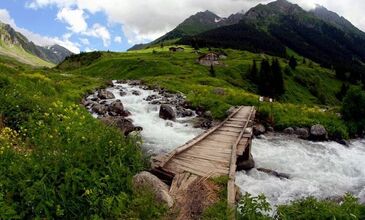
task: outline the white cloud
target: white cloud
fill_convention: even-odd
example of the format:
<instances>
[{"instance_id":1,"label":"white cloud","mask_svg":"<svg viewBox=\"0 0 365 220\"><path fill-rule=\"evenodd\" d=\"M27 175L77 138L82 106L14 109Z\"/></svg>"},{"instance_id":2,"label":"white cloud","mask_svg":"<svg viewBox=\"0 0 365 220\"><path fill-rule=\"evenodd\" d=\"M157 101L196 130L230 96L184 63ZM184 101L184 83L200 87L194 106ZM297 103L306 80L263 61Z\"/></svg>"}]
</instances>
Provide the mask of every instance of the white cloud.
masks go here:
<instances>
[{"instance_id":1,"label":"white cloud","mask_svg":"<svg viewBox=\"0 0 365 220\"><path fill-rule=\"evenodd\" d=\"M122 42L122 38L120 36L116 36L114 39L114 42L120 44Z\"/></svg>"},{"instance_id":2,"label":"white cloud","mask_svg":"<svg viewBox=\"0 0 365 220\"><path fill-rule=\"evenodd\" d=\"M67 8L63 8L58 12L57 17L57 19L68 24L70 26L66 27L71 31L75 33L79 33L84 32L87 30L88 26L85 20L85 18L84 11L80 9L73 9Z\"/></svg>"},{"instance_id":3,"label":"white cloud","mask_svg":"<svg viewBox=\"0 0 365 220\"><path fill-rule=\"evenodd\" d=\"M81 34L83 34L89 36L91 36L102 39L104 47L108 47L110 45L111 37L109 32L106 27L103 26L97 23L93 25L92 28L91 28Z\"/></svg>"},{"instance_id":4,"label":"white cloud","mask_svg":"<svg viewBox=\"0 0 365 220\"><path fill-rule=\"evenodd\" d=\"M28 30L17 26L13 18L11 18L10 13L5 9L0 9L0 21L7 24L11 25L15 30L23 34L24 35L31 41L38 45L43 46L47 46L51 45L58 44L62 46L75 53L79 53L80 52L79 45L72 42L70 40L71 35L67 34L63 36L61 37L63 38L55 37L43 36L39 34L35 33L32 32Z\"/></svg>"},{"instance_id":5,"label":"white cloud","mask_svg":"<svg viewBox=\"0 0 365 220\"><path fill-rule=\"evenodd\" d=\"M172 29L189 16L199 11L210 10L221 16L228 16L229 14L243 10L245 11L259 3L267 3L273 0L178 0L145 0L141 1L131 0L31 0L28 6L36 9L52 5L62 8L67 8L72 7L93 13L98 12L105 12L109 23L113 23L120 24L129 42L134 43L152 40L164 33ZM316 3L320 4L334 11L348 19L357 26L365 30L365 16L362 15L365 10L365 2L361 0L290 0L291 2L296 3L307 9L311 7Z\"/></svg>"},{"instance_id":6,"label":"white cloud","mask_svg":"<svg viewBox=\"0 0 365 220\"><path fill-rule=\"evenodd\" d=\"M15 22L11 17L9 13L6 9L0 9L0 21L4 23L8 24L12 26L16 26L15 23Z\"/></svg>"}]
</instances>

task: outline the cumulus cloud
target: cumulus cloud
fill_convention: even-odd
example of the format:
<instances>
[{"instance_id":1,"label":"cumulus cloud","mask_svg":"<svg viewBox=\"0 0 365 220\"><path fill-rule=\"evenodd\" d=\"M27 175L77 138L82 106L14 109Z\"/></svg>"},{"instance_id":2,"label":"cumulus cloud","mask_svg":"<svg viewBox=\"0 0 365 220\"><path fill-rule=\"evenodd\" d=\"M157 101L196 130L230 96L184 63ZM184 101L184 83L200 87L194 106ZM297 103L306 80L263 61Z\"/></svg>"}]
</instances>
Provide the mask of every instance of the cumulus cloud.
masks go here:
<instances>
[{"instance_id":1,"label":"cumulus cloud","mask_svg":"<svg viewBox=\"0 0 365 220\"><path fill-rule=\"evenodd\" d=\"M113 23L120 24L129 42L134 43L152 40L165 33L173 28L189 16L199 11L210 10L221 16L227 16L232 13L240 11L245 11L259 3L267 3L273 0L176 0L144 0L142 1L130 0L39 0L30 0L27 5L32 8L37 9L49 6L54 5L61 9L73 7L86 11L92 14L98 12L105 12L109 23ZM344 1L324 0L288 0L294 3L297 3L307 9L312 8L317 3L326 7L334 11L348 19L359 27L365 30L365 16L362 15L365 10L365 3L360 0L348 0Z\"/></svg>"},{"instance_id":2,"label":"cumulus cloud","mask_svg":"<svg viewBox=\"0 0 365 220\"><path fill-rule=\"evenodd\" d=\"M104 47L108 47L110 45L111 37L111 36L107 28L97 23L93 25L92 28L91 28L81 34L83 34L89 36L90 36L102 39Z\"/></svg>"},{"instance_id":3,"label":"cumulus cloud","mask_svg":"<svg viewBox=\"0 0 365 220\"><path fill-rule=\"evenodd\" d=\"M85 20L85 18L84 11L80 9L73 9L67 8L63 8L58 12L57 17L57 19L68 24L70 26L66 27L71 31L75 33L79 33L83 32L87 30L88 26Z\"/></svg>"},{"instance_id":4,"label":"cumulus cloud","mask_svg":"<svg viewBox=\"0 0 365 220\"><path fill-rule=\"evenodd\" d=\"M51 45L58 44L62 46L75 53L80 53L80 48L79 50L80 45L76 43L71 42L70 39L71 35L69 34L65 34L64 36L60 37L55 37L43 36L36 33L34 33L26 29L17 26L16 23L12 17L11 17L9 12L5 9L0 9L0 21L7 24L11 25L15 30L23 34L24 35L31 41L38 45L43 46L47 46Z\"/></svg>"}]
</instances>

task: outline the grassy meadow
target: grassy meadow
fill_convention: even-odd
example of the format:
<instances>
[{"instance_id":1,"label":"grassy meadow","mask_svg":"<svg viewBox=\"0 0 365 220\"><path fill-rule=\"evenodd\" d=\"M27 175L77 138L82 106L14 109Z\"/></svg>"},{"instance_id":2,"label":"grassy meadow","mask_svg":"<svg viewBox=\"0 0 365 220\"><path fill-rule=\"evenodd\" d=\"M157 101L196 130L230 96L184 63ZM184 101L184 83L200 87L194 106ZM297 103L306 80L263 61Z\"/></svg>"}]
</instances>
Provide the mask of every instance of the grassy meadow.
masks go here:
<instances>
[{"instance_id":1,"label":"grassy meadow","mask_svg":"<svg viewBox=\"0 0 365 220\"><path fill-rule=\"evenodd\" d=\"M331 135L345 138L350 137L345 123L335 114L339 111L340 101L335 97L341 86L331 70L324 69L309 60L305 63L300 62L295 71L287 68L287 60L279 59L284 73L286 93L272 105L268 103L258 103L257 87L247 79L247 73L253 60L272 59L270 56L235 50L224 50L229 55L220 66L215 67L216 76L210 76L209 68L195 63L198 56L190 47L180 53L169 53L167 47L124 53L102 52L87 53L72 57L54 69L37 68L23 64L0 55L0 219L22 219L26 218L63 219L83 218L90 219L160 219L166 212L166 208L154 201L152 193L147 189L141 192L133 189L131 181L134 175L148 166L140 148L140 140L136 138L126 138L116 129L108 127L92 117L79 103L84 95L97 88L104 86L106 81L114 79L141 79L148 85L163 87L171 91L184 93L193 106L200 106L210 110L216 119L223 119L228 108L233 105L256 105L259 110L258 116L279 130L289 126L310 126L317 123L325 125ZM225 202L223 200L204 214L208 219L220 212L220 216L224 219Z\"/></svg>"},{"instance_id":2,"label":"grassy meadow","mask_svg":"<svg viewBox=\"0 0 365 220\"><path fill-rule=\"evenodd\" d=\"M216 76L210 76L209 67L199 65L196 61L198 56L192 48L186 47L185 52L169 53L167 45L163 48L157 47L134 52L120 53L104 52L94 62L83 65L83 60L92 55L86 54L68 60L57 67L58 71L65 72L69 74L96 77L107 80L114 79L139 79L152 86L163 87L173 92L183 92L194 106L201 106L211 111L215 118L222 119L226 116L225 112L231 105L255 105L259 107L259 114L267 123L280 130L290 126L302 126L309 127L318 123L323 124L328 130L331 137L338 138L349 138L348 129L336 113L341 103L336 97L336 93L340 90L342 83L336 79L333 71L321 67L317 64L307 59L303 62L303 57L297 56L298 64L296 70L289 69L287 59L279 59L281 67L284 73L285 86L286 90L284 95L272 105L268 103L259 103L258 89L248 78L247 74L254 59L259 64L262 59L273 59L273 57L263 54L256 54L245 51L225 50L228 55L227 59L222 60L222 65L214 67ZM202 49L201 52L208 52L208 49ZM225 92L216 92L221 90Z\"/></svg>"}]
</instances>

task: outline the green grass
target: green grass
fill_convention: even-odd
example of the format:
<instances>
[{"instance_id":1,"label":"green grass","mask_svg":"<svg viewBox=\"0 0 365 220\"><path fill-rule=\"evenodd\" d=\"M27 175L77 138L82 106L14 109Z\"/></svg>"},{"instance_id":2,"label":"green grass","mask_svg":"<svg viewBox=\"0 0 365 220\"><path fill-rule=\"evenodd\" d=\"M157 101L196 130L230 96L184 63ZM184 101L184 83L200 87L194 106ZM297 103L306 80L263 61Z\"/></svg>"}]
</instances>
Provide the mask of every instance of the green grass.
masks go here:
<instances>
[{"instance_id":1,"label":"green grass","mask_svg":"<svg viewBox=\"0 0 365 220\"><path fill-rule=\"evenodd\" d=\"M37 67L54 67L55 65L46 61L45 61L34 55L26 51L22 48L17 46L11 46L11 47L2 42L0 42L0 55L3 55L11 57L21 62Z\"/></svg>"},{"instance_id":2,"label":"green grass","mask_svg":"<svg viewBox=\"0 0 365 220\"><path fill-rule=\"evenodd\" d=\"M258 101L257 88L246 76L252 62L255 59L259 65L261 59L272 59L273 57L263 54L256 54L245 51L225 50L228 56L221 65L215 67L216 77L210 77L209 72L209 67L199 65L196 60L199 55L195 54L192 48L186 47L185 52L173 53L167 52L168 47L161 48L157 47L144 50L134 51L126 53L103 53L101 57L92 63L75 69L75 63L66 61L58 67L60 71L65 71L70 74L96 77L107 80L114 79L141 79L147 84L158 87L163 87L171 91L184 93L193 106L201 106L212 112L215 118L222 119L226 116L225 112L231 105L259 105ZM330 70L322 68L317 64L307 59L305 65L299 57L297 70L291 70L288 66L288 61L280 58L280 64L284 72L286 92L272 107L274 120L271 124L278 129L282 129L286 126L302 126L309 127L317 123L324 124L332 137L339 137L348 138L348 130L344 122L335 114L341 104L335 95L340 90L341 82L336 79L334 73ZM267 103L263 103L260 109L261 116L269 116L271 112L271 106ZM224 89L224 94L213 93L217 88ZM201 52L208 52L208 49L201 49ZM330 111L323 112L327 107Z\"/></svg>"},{"instance_id":3,"label":"green grass","mask_svg":"<svg viewBox=\"0 0 365 220\"><path fill-rule=\"evenodd\" d=\"M145 160L140 149L139 140L131 138L127 139L116 129L107 127L90 115L79 103L84 94L104 84L104 80L80 75L66 75L39 69L33 70L25 65L15 67L17 62L0 64L0 184L0 219L25 219L42 218L51 219L55 218L70 219L74 218L141 219L157 219L165 213L165 208L157 203L147 188L144 192L134 191L131 181L133 175L145 168Z\"/></svg>"}]
</instances>

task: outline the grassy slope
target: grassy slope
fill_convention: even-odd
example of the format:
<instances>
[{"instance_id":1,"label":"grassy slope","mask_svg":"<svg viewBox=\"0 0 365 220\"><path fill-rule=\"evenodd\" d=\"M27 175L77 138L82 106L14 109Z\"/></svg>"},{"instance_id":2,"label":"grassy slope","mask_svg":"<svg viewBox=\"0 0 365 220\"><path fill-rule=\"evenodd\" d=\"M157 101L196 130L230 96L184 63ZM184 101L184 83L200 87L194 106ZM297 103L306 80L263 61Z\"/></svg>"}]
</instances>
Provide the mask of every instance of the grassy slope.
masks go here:
<instances>
[{"instance_id":1,"label":"grassy slope","mask_svg":"<svg viewBox=\"0 0 365 220\"><path fill-rule=\"evenodd\" d=\"M150 49L125 53L104 53L101 58L89 65L76 69L67 67L75 65L71 62L65 62L58 68L71 74L79 74L107 79L141 79L151 85L164 87L175 92L183 92L195 106L203 106L211 110L215 118L224 118L226 110L232 105L259 105L255 87L246 77L241 77L241 73L246 74L253 60L259 60L272 57L266 55L249 53L245 51L227 50L228 58L224 60L224 64L215 68L217 76L212 78L209 74L209 68L196 63L197 56L189 47L182 53L168 53L166 47L162 49L154 47L155 53ZM274 125L280 130L288 126L310 126L317 123L325 125L331 135L339 135L347 138L347 129L343 122L334 113L340 103L335 97L335 93L340 90L341 82L336 80L333 72L307 60L307 64L300 64L295 71L286 71L285 80L287 90L281 102L276 102L273 106ZM272 107L266 103L260 106L260 115L264 117L269 115ZM222 88L226 91L224 95L214 94L215 88ZM283 70L287 65L287 60L279 59ZM329 106L330 111L322 112L323 105Z\"/></svg>"},{"instance_id":2,"label":"grassy slope","mask_svg":"<svg viewBox=\"0 0 365 220\"><path fill-rule=\"evenodd\" d=\"M37 66L39 67L43 66L46 67L54 67L54 64L50 63L39 58L38 57L27 52L23 49L17 46L13 46L11 47L2 42L0 42L0 54L4 56L8 56L17 60L20 62L33 66Z\"/></svg>"},{"instance_id":3,"label":"grassy slope","mask_svg":"<svg viewBox=\"0 0 365 220\"><path fill-rule=\"evenodd\" d=\"M117 129L107 127L92 117L79 103L82 96L90 90L103 85L103 80L86 76L61 74L47 70L35 69L11 59L0 56L0 190L0 219L23 219L44 218L48 219L59 218L63 219L84 218L128 219L132 218L141 219L156 219L162 213L162 209L156 204L148 191L134 192L131 183L132 176L144 167L143 157L136 139L125 139Z\"/></svg>"}]
</instances>

